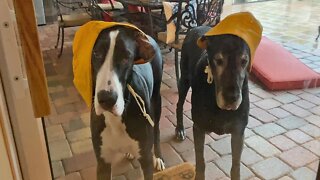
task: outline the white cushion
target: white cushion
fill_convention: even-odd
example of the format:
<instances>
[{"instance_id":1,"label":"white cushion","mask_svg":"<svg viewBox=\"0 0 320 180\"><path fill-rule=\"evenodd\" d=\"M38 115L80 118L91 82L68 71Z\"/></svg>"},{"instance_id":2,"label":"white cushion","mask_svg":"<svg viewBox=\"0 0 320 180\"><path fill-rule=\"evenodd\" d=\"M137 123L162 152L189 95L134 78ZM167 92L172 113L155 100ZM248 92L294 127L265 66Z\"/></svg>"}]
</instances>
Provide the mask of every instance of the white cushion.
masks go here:
<instances>
[{"instance_id":1,"label":"white cushion","mask_svg":"<svg viewBox=\"0 0 320 180\"><path fill-rule=\"evenodd\" d=\"M58 20L59 24L63 26L68 27L80 26L90 21L91 20L91 16L87 13L71 13L73 14L66 15L62 15L63 22L60 17L61 16L58 16Z\"/></svg>"},{"instance_id":2,"label":"white cushion","mask_svg":"<svg viewBox=\"0 0 320 180\"><path fill-rule=\"evenodd\" d=\"M176 26L173 20L171 22L167 24L167 31L166 36L165 43L169 44L174 42L175 38ZM165 16L167 21L172 17L173 13L173 8L176 3L166 2L163 1L163 5Z\"/></svg>"},{"instance_id":3,"label":"white cushion","mask_svg":"<svg viewBox=\"0 0 320 180\"><path fill-rule=\"evenodd\" d=\"M101 9L106 10L112 10L112 7L110 3L98 3L98 5ZM122 3L115 1L113 1L114 8L117 9L122 9L124 8L122 4Z\"/></svg>"}]
</instances>

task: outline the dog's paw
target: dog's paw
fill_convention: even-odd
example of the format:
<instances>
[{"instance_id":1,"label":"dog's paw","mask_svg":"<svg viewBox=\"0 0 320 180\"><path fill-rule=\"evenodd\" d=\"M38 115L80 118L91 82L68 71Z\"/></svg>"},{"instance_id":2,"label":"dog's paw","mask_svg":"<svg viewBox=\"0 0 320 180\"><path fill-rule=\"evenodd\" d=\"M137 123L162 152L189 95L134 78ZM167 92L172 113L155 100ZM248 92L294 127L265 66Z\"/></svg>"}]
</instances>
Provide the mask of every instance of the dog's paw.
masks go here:
<instances>
[{"instance_id":1,"label":"dog's paw","mask_svg":"<svg viewBox=\"0 0 320 180\"><path fill-rule=\"evenodd\" d=\"M186 139L186 133L184 128L176 128L176 132L175 130L177 140L182 141Z\"/></svg>"},{"instance_id":2,"label":"dog's paw","mask_svg":"<svg viewBox=\"0 0 320 180\"><path fill-rule=\"evenodd\" d=\"M163 171L165 169L165 165L164 161L160 158L153 157L153 162L154 168L158 171Z\"/></svg>"},{"instance_id":3,"label":"dog's paw","mask_svg":"<svg viewBox=\"0 0 320 180\"><path fill-rule=\"evenodd\" d=\"M130 153L125 153L125 158L129 160L133 160L135 157Z\"/></svg>"}]
</instances>

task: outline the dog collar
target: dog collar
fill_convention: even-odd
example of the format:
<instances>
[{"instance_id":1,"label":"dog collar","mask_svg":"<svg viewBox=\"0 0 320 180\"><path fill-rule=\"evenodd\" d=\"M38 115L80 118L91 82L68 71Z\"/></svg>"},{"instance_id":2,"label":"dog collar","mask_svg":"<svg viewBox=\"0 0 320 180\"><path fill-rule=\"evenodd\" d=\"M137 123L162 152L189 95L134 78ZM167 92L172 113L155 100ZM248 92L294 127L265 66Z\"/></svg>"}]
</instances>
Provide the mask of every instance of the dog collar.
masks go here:
<instances>
[{"instance_id":1,"label":"dog collar","mask_svg":"<svg viewBox=\"0 0 320 180\"><path fill-rule=\"evenodd\" d=\"M207 75L207 82L208 84L212 84L213 80L213 76L211 67L210 66L208 58L207 61L208 65L206 66L204 71Z\"/></svg>"}]
</instances>

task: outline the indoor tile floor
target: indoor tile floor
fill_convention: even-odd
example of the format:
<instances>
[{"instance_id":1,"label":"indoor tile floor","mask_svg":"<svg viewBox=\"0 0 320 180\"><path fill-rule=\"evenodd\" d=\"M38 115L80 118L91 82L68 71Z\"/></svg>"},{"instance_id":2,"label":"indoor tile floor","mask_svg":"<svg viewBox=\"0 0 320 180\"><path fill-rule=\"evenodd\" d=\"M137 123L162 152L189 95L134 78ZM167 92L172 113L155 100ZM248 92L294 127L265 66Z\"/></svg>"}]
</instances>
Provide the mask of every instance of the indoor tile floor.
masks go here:
<instances>
[{"instance_id":1,"label":"indoor tile floor","mask_svg":"<svg viewBox=\"0 0 320 180\"><path fill-rule=\"evenodd\" d=\"M241 179L285 179L314 180L320 155L320 88L285 91L267 91L258 81L250 80L250 90L251 106L249 123L245 133L245 146L242 156ZM89 180L95 179L95 173L96 163L90 138L89 117L89 111L74 87L72 81L72 41L76 28L66 29L66 43L63 55L59 60L57 56L57 51L54 47L57 35L57 24L39 27L39 33L44 60L48 83L52 114L46 118L46 127L54 176L56 179ZM253 12L261 22L264 28L264 35L284 46L309 67L320 73L320 49L314 39L317 35L317 29L320 24L320 2L316 0L276 0L264 2L225 6L223 16L235 12L247 10ZM175 117L175 108L178 97L174 72L173 54L166 49L162 49L165 63L161 94L162 98L161 137L161 145L165 163L169 167L187 161L194 163L194 151L190 116L191 116L190 91L184 110L184 119L188 138L182 142L175 141L174 132L176 122ZM219 179L230 179L231 153L229 135L219 136L212 133L206 136L205 148L206 170L206 176L208 180ZM116 180L135 180L141 174L137 160L132 161L124 160L116 165L113 173Z\"/></svg>"}]
</instances>

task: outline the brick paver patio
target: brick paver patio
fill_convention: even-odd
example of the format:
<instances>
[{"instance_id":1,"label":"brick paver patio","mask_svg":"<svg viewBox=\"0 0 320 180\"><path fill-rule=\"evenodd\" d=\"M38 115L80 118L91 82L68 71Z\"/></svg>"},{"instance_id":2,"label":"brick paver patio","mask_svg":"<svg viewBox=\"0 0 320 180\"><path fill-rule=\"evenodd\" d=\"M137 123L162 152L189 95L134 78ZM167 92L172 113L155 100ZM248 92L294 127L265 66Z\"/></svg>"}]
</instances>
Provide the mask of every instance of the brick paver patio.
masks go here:
<instances>
[{"instance_id":1,"label":"brick paver patio","mask_svg":"<svg viewBox=\"0 0 320 180\"><path fill-rule=\"evenodd\" d=\"M320 88L276 92L265 90L263 86L252 77L250 84L250 94L251 106L249 123L245 135L245 146L242 156L241 175L242 179L292 179L311 180L315 178L320 156ZM45 64L51 102L52 114L46 118L46 123L50 152L54 175L55 179L82 180L94 180L96 163L90 138L89 119L89 111L72 84L72 53L71 49L72 39L76 28L66 29L66 42L63 56L57 60L57 52L54 48L57 30L57 24L39 27L39 33ZM320 73L320 49L314 39L317 34L317 27L320 23L320 3L316 0L281 0L239 5L225 5L223 16L234 12L248 10L252 11L264 26L264 35L284 46L309 67ZM174 70L173 54L166 49L162 49L165 63L162 88L161 92L162 98L162 115L160 124L161 130L161 145L165 163L169 167L187 161L195 163L192 131L190 92L187 97L184 110L184 118L187 134L187 139L181 143L174 140L174 131L176 123L175 114L176 103L178 98ZM231 156L230 141L230 135L219 136L212 133L206 136L205 146L206 172L207 179L230 179ZM141 174L137 160L132 161L124 160L115 165L113 173L116 180L135 180Z\"/></svg>"}]
</instances>

